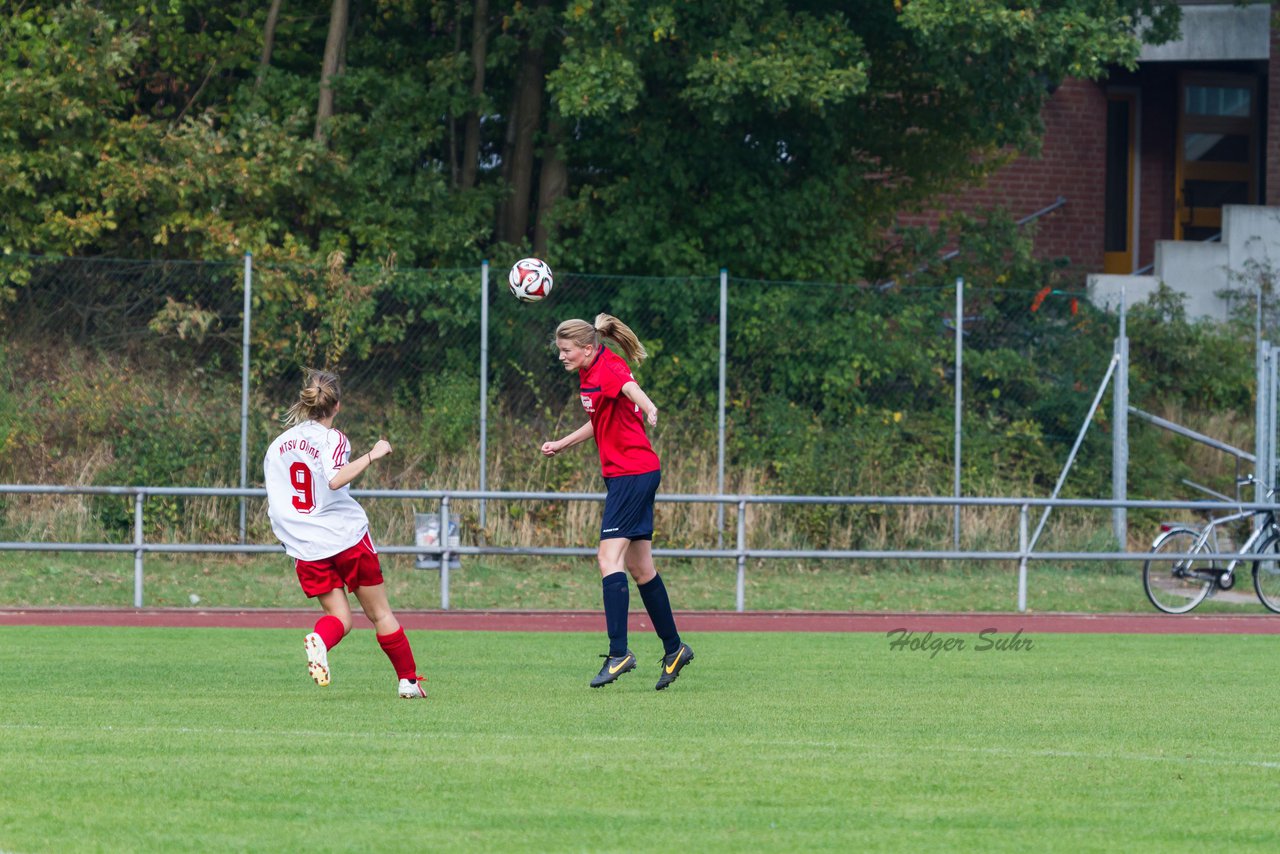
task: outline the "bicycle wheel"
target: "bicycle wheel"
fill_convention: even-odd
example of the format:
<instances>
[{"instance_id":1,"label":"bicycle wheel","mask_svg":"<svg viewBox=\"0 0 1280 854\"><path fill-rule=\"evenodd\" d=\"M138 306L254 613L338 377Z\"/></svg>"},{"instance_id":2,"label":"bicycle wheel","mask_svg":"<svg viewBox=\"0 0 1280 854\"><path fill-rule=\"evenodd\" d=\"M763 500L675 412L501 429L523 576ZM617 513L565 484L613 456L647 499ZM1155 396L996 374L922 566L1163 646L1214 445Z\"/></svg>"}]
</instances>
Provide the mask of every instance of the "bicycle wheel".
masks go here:
<instances>
[{"instance_id":1,"label":"bicycle wheel","mask_svg":"<svg viewBox=\"0 0 1280 854\"><path fill-rule=\"evenodd\" d=\"M1280 536L1273 535L1257 548L1258 553L1274 554L1276 558L1269 558L1253 562L1252 568L1255 591L1263 605L1273 612L1280 613Z\"/></svg>"},{"instance_id":2,"label":"bicycle wheel","mask_svg":"<svg viewBox=\"0 0 1280 854\"><path fill-rule=\"evenodd\" d=\"M1148 599L1159 610L1173 614L1185 613L1194 608L1208 596L1215 583L1212 573L1201 571L1211 567L1213 556L1203 544L1197 549L1198 531L1186 528L1174 528L1160 535L1152 545L1152 552L1175 554L1202 553L1196 558L1152 558L1143 563L1143 584Z\"/></svg>"}]
</instances>

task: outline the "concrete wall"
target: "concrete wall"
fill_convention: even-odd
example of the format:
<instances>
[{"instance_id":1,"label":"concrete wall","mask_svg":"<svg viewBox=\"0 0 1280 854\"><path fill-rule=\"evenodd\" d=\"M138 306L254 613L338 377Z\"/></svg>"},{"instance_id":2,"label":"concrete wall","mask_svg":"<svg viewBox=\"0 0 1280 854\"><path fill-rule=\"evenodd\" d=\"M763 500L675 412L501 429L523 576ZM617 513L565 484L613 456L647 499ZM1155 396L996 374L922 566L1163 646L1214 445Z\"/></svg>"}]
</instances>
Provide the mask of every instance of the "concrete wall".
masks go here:
<instances>
[{"instance_id":1,"label":"concrete wall","mask_svg":"<svg viewBox=\"0 0 1280 854\"><path fill-rule=\"evenodd\" d=\"M1208 243L1162 240L1156 243L1154 268L1150 276L1090 275L1087 280L1090 297L1094 302L1116 308L1123 289L1126 304L1131 306L1145 299L1161 281L1187 297L1185 304L1188 317L1224 320L1229 316L1231 302L1220 293L1229 289L1240 290L1256 286L1259 274L1275 275L1280 272L1280 207L1229 205L1223 208L1223 229L1221 242Z\"/></svg>"},{"instance_id":2,"label":"concrete wall","mask_svg":"<svg viewBox=\"0 0 1280 854\"><path fill-rule=\"evenodd\" d=\"M1160 241L1156 245L1154 276L1163 281L1176 291L1187 295L1186 307L1188 318L1208 317L1221 320L1227 318L1227 304L1216 294L1227 286L1228 248L1220 243Z\"/></svg>"},{"instance_id":3,"label":"concrete wall","mask_svg":"<svg viewBox=\"0 0 1280 854\"><path fill-rule=\"evenodd\" d=\"M1144 301L1157 289L1160 280L1154 276L1117 275L1098 274L1088 277L1090 300L1093 304L1117 313L1122 302L1127 308Z\"/></svg>"},{"instance_id":4,"label":"concrete wall","mask_svg":"<svg viewBox=\"0 0 1280 854\"><path fill-rule=\"evenodd\" d=\"M1280 272L1280 206L1247 206L1237 205L1224 208L1224 220L1223 243L1229 248L1229 262L1233 270L1248 272L1252 268L1261 267Z\"/></svg>"},{"instance_id":5,"label":"concrete wall","mask_svg":"<svg viewBox=\"0 0 1280 854\"><path fill-rule=\"evenodd\" d=\"M1207 61L1261 59L1268 59L1271 10L1268 3L1240 4L1182 4L1181 38L1162 45L1144 45L1138 61Z\"/></svg>"}]
</instances>

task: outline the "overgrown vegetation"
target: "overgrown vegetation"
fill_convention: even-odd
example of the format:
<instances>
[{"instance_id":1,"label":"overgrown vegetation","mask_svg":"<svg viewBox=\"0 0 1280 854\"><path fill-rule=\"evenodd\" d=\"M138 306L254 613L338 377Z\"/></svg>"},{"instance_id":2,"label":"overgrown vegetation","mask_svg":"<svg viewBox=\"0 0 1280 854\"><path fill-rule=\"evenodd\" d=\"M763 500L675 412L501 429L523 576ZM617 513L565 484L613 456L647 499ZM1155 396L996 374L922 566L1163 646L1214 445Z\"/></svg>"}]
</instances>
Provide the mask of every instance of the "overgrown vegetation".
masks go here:
<instances>
[{"instance_id":1,"label":"overgrown vegetation","mask_svg":"<svg viewBox=\"0 0 1280 854\"><path fill-rule=\"evenodd\" d=\"M945 265L884 285L730 280L725 491L758 494L949 495L953 464L954 290L943 283L966 279L962 484L967 495L1048 495L1111 360L1118 318L1059 286L1055 264L1033 258L1029 236L998 219L954 224L965 251ZM128 271L102 276L103 261L17 259L31 271L33 285L10 312L13 330L0 357L0 479L8 482L233 486L239 477L239 371L233 278L218 264L177 300L162 284L128 292ZM297 390L297 366L322 360L346 378L347 402L341 423L357 450L386 435L396 454L360 482L365 487L476 489L478 482L478 284L475 272L349 268L336 264L323 269L268 267L256 275L248 483L260 482L259 456ZM664 493L716 493L717 280L563 276L549 302L527 307L499 292L490 297L488 487L507 491L599 491L598 467L590 444L566 458L543 459L537 447L582 422L574 389L547 346L555 320L609 310L633 324L652 353L637 375L663 412L653 439L664 459ZM1132 403L1242 448L1252 448L1254 328L1250 322L1191 322L1171 291L1129 310ZM951 509L813 506L752 508L750 540L757 547L936 548L951 541ZM1184 477L1230 494L1236 472L1231 458L1134 420L1130 435L1130 496L1137 498L1190 498ZM466 542L593 545L596 508L582 503L490 503L482 528L476 502L458 502ZM4 523L12 539L128 539L134 512L123 498L101 497L79 503L62 498L10 500ZM149 538L228 541L238 536L238 503L223 499L153 498L145 506ZM1112 478L1109 392L1066 483L1067 496L1108 497ZM666 505L662 539L675 547L707 547L723 530L712 505ZM1013 548L1014 511L966 512L964 542L976 548ZM1104 544L1110 524L1103 513L1056 513L1047 535L1078 544ZM375 534L384 542L410 542L415 508L401 502L374 502ZM917 263L943 235L904 235L902 258ZM271 541L260 506L249 510L250 538ZM201 305L216 307L215 318L196 327L180 323ZM1137 544L1146 543L1156 517L1133 517Z\"/></svg>"}]
</instances>

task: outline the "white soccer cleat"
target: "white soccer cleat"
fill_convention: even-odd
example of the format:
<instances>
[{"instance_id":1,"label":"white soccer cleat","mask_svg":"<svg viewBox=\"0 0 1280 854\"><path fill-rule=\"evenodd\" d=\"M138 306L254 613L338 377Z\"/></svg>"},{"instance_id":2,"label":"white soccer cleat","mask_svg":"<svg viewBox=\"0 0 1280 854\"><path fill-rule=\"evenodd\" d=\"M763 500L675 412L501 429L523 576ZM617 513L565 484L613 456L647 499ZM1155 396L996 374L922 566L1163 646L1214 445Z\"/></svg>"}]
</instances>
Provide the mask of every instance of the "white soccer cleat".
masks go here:
<instances>
[{"instance_id":1,"label":"white soccer cleat","mask_svg":"<svg viewBox=\"0 0 1280 854\"><path fill-rule=\"evenodd\" d=\"M398 691L400 699L425 699L426 695L423 686L424 679L419 676L416 682L408 679L400 679Z\"/></svg>"},{"instance_id":2,"label":"white soccer cleat","mask_svg":"<svg viewBox=\"0 0 1280 854\"><path fill-rule=\"evenodd\" d=\"M313 632L306 635L304 645L307 657L309 676L321 687L330 685L330 672L327 660L327 649L322 639L318 633Z\"/></svg>"}]
</instances>

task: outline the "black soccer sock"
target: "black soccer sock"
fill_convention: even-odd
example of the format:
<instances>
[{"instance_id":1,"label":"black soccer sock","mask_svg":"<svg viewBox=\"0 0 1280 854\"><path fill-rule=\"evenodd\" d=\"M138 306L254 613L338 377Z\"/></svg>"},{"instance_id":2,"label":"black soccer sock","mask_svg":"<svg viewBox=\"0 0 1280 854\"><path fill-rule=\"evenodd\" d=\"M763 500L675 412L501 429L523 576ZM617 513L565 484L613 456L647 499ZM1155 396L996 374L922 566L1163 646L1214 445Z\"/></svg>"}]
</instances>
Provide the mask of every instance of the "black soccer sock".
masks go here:
<instances>
[{"instance_id":1,"label":"black soccer sock","mask_svg":"<svg viewBox=\"0 0 1280 854\"><path fill-rule=\"evenodd\" d=\"M656 633L663 641L665 653L669 655L679 649L681 642L676 626L667 591L660 575L655 574L654 579L637 586Z\"/></svg>"},{"instance_id":2,"label":"black soccer sock","mask_svg":"<svg viewBox=\"0 0 1280 854\"><path fill-rule=\"evenodd\" d=\"M625 656L627 649L627 628L629 605L629 588L626 572L616 572L602 578L602 590L607 632L609 639L609 656Z\"/></svg>"}]
</instances>

